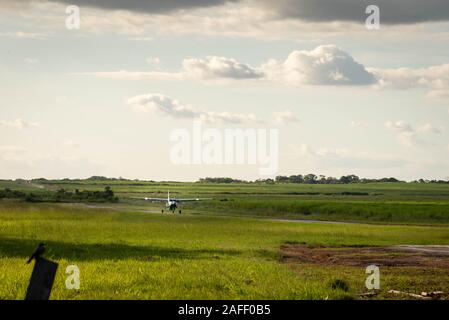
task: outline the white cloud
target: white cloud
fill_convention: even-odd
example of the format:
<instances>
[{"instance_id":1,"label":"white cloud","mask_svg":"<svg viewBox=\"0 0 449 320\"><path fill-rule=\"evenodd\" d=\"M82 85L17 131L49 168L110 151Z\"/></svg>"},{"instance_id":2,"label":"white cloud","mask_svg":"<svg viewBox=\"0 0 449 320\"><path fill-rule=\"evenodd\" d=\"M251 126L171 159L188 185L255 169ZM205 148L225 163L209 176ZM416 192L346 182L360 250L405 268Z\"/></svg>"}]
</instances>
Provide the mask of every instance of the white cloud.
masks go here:
<instances>
[{"instance_id":1,"label":"white cloud","mask_svg":"<svg viewBox=\"0 0 449 320\"><path fill-rule=\"evenodd\" d=\"M259 78L263 77L262 73L245 64L238 62L236 59L214 56L209 56L204 59L191 58L183 60L183 69L187 77L197 79L250 79Z\"/></svg>"},{"instance_id":2,"label":"white cloud","mask_svg":"<svg viewBox=\"0 0 449 320\"><path fill-rule=\"evenodd\" d=\"M444 130L444 128L440 126L435 126L429 123L427 123L417 129L418 132L431 133L438 134L442 134Z\"/></svg>"},{"instance_id":3,"label":"white cloud","mask_svg":"<svg viewBox=\"0 0 449 320\"><path fill-rule=\"evenodd\" d=\"M102 1L103 5L88 5L86 0L82 7L82 28L77 33L85 36L101 34L126 35L131 40L151 40L161 35L189 36L193 35L231 37L251 37L265 40L278 39L298 41L316 41L316 39L329 39L335 36L349 38L354 41L363 40L373 35L363 24L365 16L364 10L355 9L363 5L359 0L357 6L346 0L346 4L332 4L327 0L323 0L320 4L307 0L306 8L295 5L287 5L290 0L266 1L245 0L241 1L221 1L222 5L212 7L180 5L186 9L180 10L164 10L179 1L159 1L159 5L153 1L142 1L142 7L160 8L162 10L109 10L105 13L105 8L118 7L125 8L138 6L136 1ZM58 30L65 31L61 27L61 14L67 5L59 1L31 1L1 0L0 8L7 18L16 16L20 11L20 16L30 25L39 27L43 30ZM427 21L439 21L439 19L430 19L421 24L404 24L390 25L386 23L382 24L382 40L393 41L408 39L448 39L447 21L438 22L443 28L426 28ZM426 2L418 6L424 8L417 10L404 10L402 5L394 5L394 10L389 10L387 16L383 13L383 23L394 11L408 14L415 18L433 10L444 15L444 10L437 10ZM341 19L342 14L346 14L357 12L357 19ZM323 15L328 15L333 19L315 19L317 13ZM310 19L299 17L298 12ZM316 8L308 14L308 9ZM322 2L326 2L324 11ZM209 1L201 0L202 4ZM335 6L340 9L335 11Z\"/></svg>"},{"instance_id":4,"label":"white cloud","mask_svg":"<svg viewBox=\"0 0 449 320\"><path fill-rule=\"evenodd\" d=\"M425 143L421 140L419 139L418 135L414 132L403 132L398 134L397 136L399 143L405 146L418 146L416 145L423 146Z\"/></svg>"},{"instance_id":5,"label":"white cloud","mask_svg":"<svg viewBox=\"0 0 449 320\"><path fill-rule=\"evenodd\" d=\"M164 80L168 81L179 80L195 80L220 82L224 80L248 80L269 81L284 85L301 86L305 85L364 86L380 89L401 89L424 88L428 90L427 97L434 99L449 99L449 64L440 65L417 69L405 68L388 69L368 68L354 60L352 56L335 45L322 45L310 50L292 51L284 61L270 59L259 67L252 67L235 59L217 56L209 56L205 58L188 58L183 60L182 67L179 71L172 72L162 71L129 71L125 70L115 71L78 73L77 75L85 75L103 78L130 80ZM158 59L149 61L153 64L158 64Z\"/></svg>"},{"instance_id":6,"label":"white cloud","mask_svg":"<svg viewBox=\"0 0 449 320\"><path fill-rule=\"evenodd\" d=\"M423 145L425 143L419 139L417 134L411 125L403 121L389 121L384 125L388 128L395 131L397 134L397 138L400 144L407 146Z\"/></svg>"},{"instance_id":7,"label":"white cloud","mask_svg":"<svg viewBox=\"0 0 449 320\"><path fill-rule=\"evenodd\" d=\"M173 72L147 71L126 71L126 70L107 72L91 72L79 73L76 75L91 75L97 77L104 78L128 80L187 80L191 79L198 80L232 80L255 79L262 78L263 74L259 71L243 63L239 62L235 59L215 56L209 56L204 59L192 58L184 59L182 63L183 67L181 71ZM160 62L159 58L153 58L147 63L156 64Z\"/></svg>"},{"instance_id":8,"label":"white cloud","mask_svg":"<svg viewBox=\"0 0 449 320\"><path fill-rule=\"evenodd\" d=\"M300 121L298 117L289 110L285 110L287 111L273 112L273 117L275 121L275 123L280 124L286 124Z\"/></svg>"},{"instance_id":9,"label":"white cloud","mask_svg":"<svg viewBox=\"0 0 449 320\"><path fill-rule=\"evenodd\" d=\"M350 55L334 45L322 45L310 51L293 51L284 62L279 62L272 59L257 69L231 58L215 56L209 56L204 59L194 58L184 59L182 70L177 72L164 72L150 71L146 72L134 71L94 72L80 74L115 79L125 79L140 80L144 79L163 80L181 80L185 79L208 80L245 80L252 79L269 80L283 84L302 85L366 85L375 83L375 77L366 70L364 66L356 62Z\"/></svg>"},{"instance_id":10,"label":"white cloud","mask_svg":"<svg viewBox=\"0 0 449 320\"><path fill-rule=\"evenodd\" d=\"M365 29L354 23L313 23L296 20L279 20L275 13L260 6L256 6L246 3L229 3L213 9L209 8L202 8L172 12L168 14L150 14L122 11L110 11L106 16L102 10L87 8L83 11L83 31L97 33L112 32L116 34L123 34L130 35L132 40L141 40L152 39L151 35L192 35L238 37L254 37L262 39L283 39L288 38L296 40L300 38L314 39L323 35L331 35L362 31L364 34Z\"/></svg>"},{"instance_id":11,"label":"white cloud","mask_svg":"<svg viewBox=\"0 0 449 320\"><path fill-rule=\"evenodd\" d=\"M239 124L249 122L258 122L258 120L254 114L249 114L225 112L211 112L198 109L188 105L185 105L176 100L161 94L155 94L151 93L149 94L141 95L133 97L127 100L127 104L133 107L136 111L149 112L153 112L179 119L199 119L211 123L215 123L217 122Z\"/></svg>"},{"instance_id":12,"label":"white cloud","mask_svg":"<svg viewBox=\"0 0 449 320\"><path fill-rule=\"evenodd\" d=\"M442 134L444 128L435 126L429 123L423 125L419 127L415 130L411 125L403 121L389 121L384 125L388 128L395 131L397 134L397 138L400 143L405 146L426 146L435 145L434 143L424 140L424 135L429 133L436 134Z\"/></svg>"},{"instance_id":13,"label":"white cloud","mask_svg":"<svg viewBox=\"0 0 449 320\"><path fill-rule=\"evenodd\" d=\"M148 112L146 111L154 112L158 112L165 115L170 115L177 118L192 118L198 116L199 112L195 109L190 106L181 104L178 100L175 100L161 94L151 94L140 95L127 99L127 104L130 105L137 111Z\"/></svg>"},{"instance_id":14,"label":"white cloud","mask_svg":"<svg viewBox=\"0 0 449 320\"><path fill-rule=\"evenodd\" d=\"M6 121L4 120L0 121L0 126L5 126L15 128L21 130L26 128L35 127L39 125L36 123L27 121L20 118L18 118L12 121Z\"/></svg>"},{"instance_id":15,"label":"white cloud","mask_svg":"<svg viewBox=\"0 0 449 320\"><path fill-rule=\"evenodd\" d=\"M428 89L427 97L434 99L444 99L449 98L449 64L441 64L443 65L432 66L425 68L414 69L408 68L386 69L379 69L371 68L370 71L375 74L378 79L378 84L380 88L393 89L399 89L422 88Z\"/></svg>"},{"instance_id":16,"label":"white cloud","mask_svg":"<svg viewBox=\"0 0 449 320\"><path fill-rule=\"evenodd\" d=\"M367 85L375 83L376 80L374 76L366 70L364 66L357 62L346 52L334 45L321 45L310 51L305 50L292 52L285 61L280 62L275 60L271 60L264 65L263 69L270 80L296 85Z\"/></svg>"},{"instance_id":17,"label":"white cloud","mask_svg":"<svg viewBox=\"0 0 449 320\"><path fill-rule=\"evenodd\" d=\"M386 127L390 129L392 129L398 132L412 132L414 131L411 125L403 121L399 121L401 120L393 122L394 121L389 121L386 123Z\"/></svg>"}]
</instances>

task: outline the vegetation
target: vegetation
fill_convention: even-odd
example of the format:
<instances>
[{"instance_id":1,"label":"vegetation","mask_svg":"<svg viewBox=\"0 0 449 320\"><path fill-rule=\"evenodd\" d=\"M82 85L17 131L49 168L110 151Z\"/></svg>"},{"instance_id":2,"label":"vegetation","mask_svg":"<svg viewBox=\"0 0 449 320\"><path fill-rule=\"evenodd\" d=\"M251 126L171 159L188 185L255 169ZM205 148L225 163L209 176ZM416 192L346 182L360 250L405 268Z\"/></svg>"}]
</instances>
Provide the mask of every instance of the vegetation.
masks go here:
<instances>
[{"instance_id":1,"label":"vegetation","mask_svg":"<svg viewBox=\"0 0 449 320\"><path fill-rule=\"evenodd\" d=\"M345 175L338 178L329 176L312 174L298 174L287 176L279 175L274 179L261 179L254 181L248 181L226 177L212 177L200 178L196 183L206 183L223 184L236 183L240 184L245 183L285 183L308 184L338 184L361 183L391 183L406 182L392 177L388 177L375 179L365 178L361 178L356 175ZM110 178L102 176L93 176L86 179L70 179L66 178L59 181L69 183L84 181L93 183L102 182L121 182L139 184L143 185L146 183L155 183L155 181L149 180L132 180L121 177L117 178ZM431 180L421 178L408 183L437 184L449 184L449 178L442 180L433 179ZM29 182L39 184L53 183L54 181L43 178L29 180ZM20 179L16 179L15 182L20 183L24 183L28 180Z\"/></svg>"},{"instance_id":2,"label":"vegetation","mask_svg":"<svg viewBox=\"0 0 449 320\"><path fill-rule=\"evenodd\" d=\"M49 192L36 194L32 192L25 192L17 190L13 190L6 188L0 191L0 199L20 199L29 202L118 202L119 199L114 194L111 188L107 186L103 191L90 191L86 190L80 191L77 188L73 193L62 188L54 192Z\"/></svg>"},{"instance_id":3,"label":"vegetation","mask_svg":"<svg viewBox=\"0 0 449 320\"><path fill-rule=\"evenodd\" d=\"M438 224L442 223L449 224L449 203L423 202L406 202L392 201L384 202L369 200L312 199L312 200L307 199L297 200L288 198L270 199L264 197L251 199L240 198L232 199L224 198L206 203L200 203L188 206L189 210L211 210L228 214L248 216L255 216L272 217L292 219L305 219L339 221L345 221L373 223Z\"/></svg>"},{"instance_id":4,"label":"vegetation","mask_svg":"<svg viewBox=\"0 0 449 320\"><path fill-rule=\"evenodd\" d=\"M299 174L297 175L284 176L280 175L274 179L261 179L254 181L257 183L285 183L308 184L338 184L361 183L392 183L405 182L392 177L388 177L376 179L361 178L356 175L344 175L339 178L323 175L307 174L305 175ZM208 177L199 179L198 183L251 183L251 181L247 181L225 177ZM410 182L413 183L426 183L449 184L449 179L443 180L438 180L419 179Z\"/></svg>"},{"instance_id":5,"label":"vegetation","mask_svg":"<svg viewBox=\"0 0 449 320\"><path fill-rule=\"evenodd\" d=\"M282 259L281 245L294 244L343 246L383 246L405 244L449 245L449 188L447 184L389 182L320 184L277 182L202 182L190 183L139 181L121 179L111 180L96 177L88 180L36 180L0 181L0 299L23 299L32 267L24 263L38 242L48 243L47 257L60 263L51 299L337 299L357 299L365 290L365 269L360 267L292 263ZM415 267L381 267L381 288L376 298L390 298L388 290L393 289L407 292L436 291L449 291L449 275L446 269ZM213 200L182 205L182 214L160 214L163 205L139 200L144 197L165 197L169 189L172 197L183 198L207 197ZM65 289L65 267L74 263L81 269L81 287L79 291ZM292 222L287 220L322 220L358 222L362 224ZM103 202L107 204L87 206L79 202Z\"/></svg>"},{"instance_id":6,"label":"vegetation","mask_svg":"<svg viewBox=\"0 0 449 320\"><path fill-rule=\"evenodd\" d=\"M201 183L159 182L124 180L47 180L42 184L26 181L17 182L9 181L0 181L0 188L7 188L12 192L20 191L26 194L33 194L32 201L67 202L108 202L121 208L160 211L162 205L141 200L145 197L165 198L168 190L174 198L194 198L199 197L212 198L212 200L182 205L190 213L212 215L223 215L256 216L270 218L344 221L374 223L415 224L449 224L449 188L447 184L386 182L380 183L317 184L277 183L273 184L259 183ZM110 186L114 191L113 196L103 190ZM120 203L114 204L116 197L120 197ZM22 194L18 199L24 199Z\"/></svg>"},{"instance_id":7,"label":"vegetation","mask_svg":"<svg viewBox=\"0 0 449 320\"><path fill-rule=\"evenodd\" d=\"M199 215L166 215L126 210L93 209L74 204L27 203L2 200L0 207L0 299L23 299L32 268L24 262L40 241L47 243L48 250L46 257L60 263L51 298L56 299L326 299L357 299L359 294L365 292L366 268L284 263L279 258L279 247L285 243L301 243L321 245L337 245L378 246L404 244L449 244L449 233L446 228L436 227L402 226L306 224L233 217L226 217ZM449 276L446 270L431 270L413 267L381 268L381 290L377 298L391 298L387 292L392 289L410 292L437 290L449 291ZM81 290L69 290L65 288L66 266L76 264L80 268Z\"/></svg>"},{"instance_id":8,"label":"vegetation","mask_svg":"<svg viewBox=\"0 0 449 320\"><path fill-rule=\"evenodd\" d=\"M219 177L215 178L208 177L204 178L200 178L198 182L201 183L245 183L246 181L231 178L227 177Z\"/></svg>"}]
</instances>

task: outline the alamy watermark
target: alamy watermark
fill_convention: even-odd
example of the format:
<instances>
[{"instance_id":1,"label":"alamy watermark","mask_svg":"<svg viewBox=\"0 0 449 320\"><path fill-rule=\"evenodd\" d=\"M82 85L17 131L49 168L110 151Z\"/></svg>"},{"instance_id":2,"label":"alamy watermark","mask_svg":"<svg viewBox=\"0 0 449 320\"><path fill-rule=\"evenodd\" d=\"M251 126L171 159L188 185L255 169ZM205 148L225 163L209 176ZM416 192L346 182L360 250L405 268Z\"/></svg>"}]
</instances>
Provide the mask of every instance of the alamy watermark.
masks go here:
<instances>
[{"instance_id":1,"label":"alamy watermark","mask_svg":"<svg viewBox=\"0 0 449 320\"><path fill-rule=\"evenodd\" d=\"M81 25L80 14L80 8L74 4L67 6L65 11L67 15L65 22L66 28L70 30L79 30ZM365 14L368 15L365 21L365 25L368 30L380 30L380 10L379 6L375 5L368 5L365 10Z\"/></svg>"},{"instance_id":2,"label":"alamy watermark","mask_svg":"<svg viewBox=\"0 0 449 320\"><path fill-rule=\"evenodd\" d=\"M379 290L380 288L380 270L378 266L374 265L371 265L366 268L365 273L370 275L366 278L365 285L368 290Z\"/></svg>"},{"instance_id":3,"label":"alamy watermark","mask_svg":"<svg viewBox=\"0 0 449 320\"><path fill-rule=\"evenodd\" d=\"M199 120L195 120L191 131L184 129L176 129L171 132L170 137L171 146L170 151L170 162L176 165L259 165L259 174L263 176L273 176L278 172L279 162L279 134L278 129L258 129L250 128L242 129L238 128L228 129L223 129L211 128L203 129L203 123Z\"/></svg>"},{"instance_id":4,"label":"alamy watermark","mask_svg":"<svg viewBox=\"0 0 449 320\"><path fill-rule=\"evenodd\" d=\"M65 11L67 15L65 22L65 25L67 29L72 30L79 30L80 28L81 23L80 16L80 10L78 6L74 5L70 5L68 6L67 6Z\"/></svg>"},{"instance_id":5,"label":"alamy watermark","mask_svg":"<svg viewBox=\"0 0 449 320\"><path fill-rule=\"evenodd\" d=\"M378 6L374 5L369 5L368 7L367 5L365 12L368 16L365 21L365 25L368 30L379 30L380 28L380 9Z\"/></svg>"},{"instance_id":6,"label":"alamy watermark","mask_svg":"<svg viewBox=\"0 0 449 320\"><path fill-rule=\"evenodd\" d=\"M80 270L77 265L68 265L66 269L66 274L68 275L65 282L66 288L70 290L74 290L72 289L79 290L80 288Z\"/></svg>"}]
</instances>

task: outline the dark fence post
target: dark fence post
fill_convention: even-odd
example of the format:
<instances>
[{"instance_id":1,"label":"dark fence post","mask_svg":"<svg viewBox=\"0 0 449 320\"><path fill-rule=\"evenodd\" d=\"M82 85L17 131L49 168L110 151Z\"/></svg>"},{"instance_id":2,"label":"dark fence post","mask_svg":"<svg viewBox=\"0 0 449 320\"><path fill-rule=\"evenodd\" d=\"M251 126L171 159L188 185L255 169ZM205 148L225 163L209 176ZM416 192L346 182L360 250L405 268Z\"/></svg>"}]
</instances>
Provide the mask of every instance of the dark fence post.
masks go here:
<instances>
[{"instance_id":1,"label":"dark fence post","mask_svg":"<svg viewBox=\"0 0 449 320\"><path fill-rule=\"evenodd\" d=\"M26 295L25 300L48 300L50 296L58 265L57 263L47 260L43 258L37 258L34 267L30 280Z\"/></svg>"}]
</instances>

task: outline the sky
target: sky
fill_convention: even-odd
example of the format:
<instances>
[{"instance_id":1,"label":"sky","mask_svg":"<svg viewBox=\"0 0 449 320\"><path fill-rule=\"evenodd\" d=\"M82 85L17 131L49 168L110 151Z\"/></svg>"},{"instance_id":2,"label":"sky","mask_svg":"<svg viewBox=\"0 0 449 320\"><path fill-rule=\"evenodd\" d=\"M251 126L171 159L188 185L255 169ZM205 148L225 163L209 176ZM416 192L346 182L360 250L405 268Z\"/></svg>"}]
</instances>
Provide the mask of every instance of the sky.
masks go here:
<instances>
[{"instance_id":1,"label":"sky","mask_svg":"<svg viewBox=\"0 0 449 320\"><path fill-rule=\"evenodd\" d=\"M0 0L0 178L84 178L94 175L135 179L194 181L202 177L230 177L244 179L261 179L282 175L314 173L338 177L349 173L369 178L394 177L405 180L424 179L447 179L449 171L449 2L445 0L375 0L371 1L349 0L332 1L320 0L232 0L119 1L115 0ZM172 157L176 142L172 140L174 132L187 132L193 140L196 121L201 121L202 128L223 136L227 130L251 130L268 133L277 130L279 147L270 150L276 158L276 170L262 175L260 162L205 163L177 163ZM365 11L370 4L379 7L380 29L367 28L366 19L371 15ZM76 24L76 13L72 7L79 9L79 29ZM223 146L220 154L227 153Z\"/></svg>"}]
</instances>

